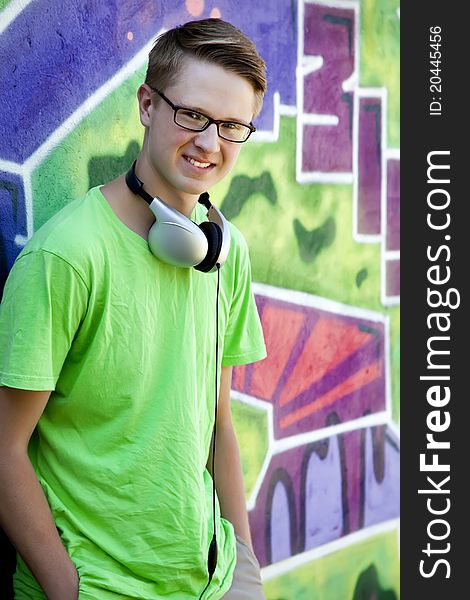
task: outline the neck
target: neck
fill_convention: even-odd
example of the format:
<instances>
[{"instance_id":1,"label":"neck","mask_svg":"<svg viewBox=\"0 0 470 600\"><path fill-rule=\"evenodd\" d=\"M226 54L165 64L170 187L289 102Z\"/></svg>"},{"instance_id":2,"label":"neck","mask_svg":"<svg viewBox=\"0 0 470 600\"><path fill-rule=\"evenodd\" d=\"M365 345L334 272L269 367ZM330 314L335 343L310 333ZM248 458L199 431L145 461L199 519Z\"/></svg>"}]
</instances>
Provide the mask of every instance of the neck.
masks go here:
<instances>
[{"instance_id":1,"label":"neck","mask_svg":"<svg viewBox=\"0 0 470 600\"><path fill-rule=\"evenodd\" d=\"M144 190L152 197L158 196L162 200L168 205L177 210L189 218L191 215L198 201L199 196L177 191L171 188L167 183L157 176L145 156L141 153L137 158L135 170L136 175L143 183Z\"/></svg>"}]
</instances>

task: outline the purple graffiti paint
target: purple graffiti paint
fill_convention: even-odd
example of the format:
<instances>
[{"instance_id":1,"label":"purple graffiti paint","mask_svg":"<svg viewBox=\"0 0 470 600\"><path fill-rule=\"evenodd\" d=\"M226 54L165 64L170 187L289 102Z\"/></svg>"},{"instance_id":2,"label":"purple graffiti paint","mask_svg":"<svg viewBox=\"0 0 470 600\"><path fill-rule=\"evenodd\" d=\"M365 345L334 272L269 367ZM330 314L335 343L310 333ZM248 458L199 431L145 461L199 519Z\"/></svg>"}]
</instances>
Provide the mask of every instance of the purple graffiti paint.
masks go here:
<instances>
[{"instance_id":1,"label":"purple graffiti paint","mask_svg":"<svg viewBox=\"0 0 470 600\"><path fill-rule=\"evenodd\" d=\"M9 91L2 98L2 110L0 114L0 158L21 163L27 158L94 92L115 74L156 35L161 28L169 28L195 18L188 13L184 0L165 0L158 2L139 0L126 0L116 3L85 1L80 3L37 0L28 5L12 22L0 37L0 89ZM274 118L272 96L276 90L281 91L281 103L295 104L296 16L288 0L274 4L265 0L245 11L240 11L238 2L223 0L217 3L207 2L201 18L210 16L211 9L217 6L224 17L238 26L253 39L268 64L269 88L264 110L257 122L258 128L272 130Z\"/></svg>"},{"instance_id":2,"label":"purple graffiti paint","mask_svg":"<svg viewBox=\"0 0 470 600\"><path fill-rule=\"evenodd\" d=\"M334 173L351 172L352 168L352 145L349 130L349 111L346 106L341 115L338 125L307 125L303 127L302 164L302 170L305 172L321 172Z\"/></svg>"},{"instance_id":3,"label":"purple graffiti paint","mask_svg":"<svg viewBox=\"0 0 470 600\"><path fill-rule=\"evenodd\" d=\"M294 545L289 541L291 554L297 551L295 547L298 536L298 520L301 510L301 470L305 447L301 447L283 452L272 457L257 497L255 507L249 514L250 525L255 552L261 565L265 566L274 561L268 559L271 555L273 545L271 540L280 540L282 547L282 552L284 556L287 545L286 539L288 535L294 540ZM282 506L287 508L281 513L280 511L282 496L281 492L277 488L280 481L288 500L287 507L283 501ZM277 491L274 507L277 518L276 522L272 517L274 499ZM275 532L280 526L282 533ZM281 549L275 553L280 556ZM283 523L288 521L288 527Z\"/></svg>"},{"instance_id":4,"label":"purple graffiti paint","mask_svg":"<svg viewBox=\"0 0 470 600\"><path fill-rule=\"evenodd\" d=\"M399 441L389 428L378 443L373 444L374 430L368 428L366 432L365 453L365 474L364 487L365 491L364 508L364 527L395 518L399 517L400 499L400 466ZM381 454L380 458L384 461L382 482L377 480L374 467L374 456L377 452Z\"/></svg>"},{"instance_id":5,"label":"purple graffiti paint","mask_svg":"<svg viewBox=\"0 0 470 600\"><path fill-rule=\"evenodd\" d=\"M395 260L387 260L385 264L386 272L386 294L388 297L393 296L400 296L400 258Z\"/></svg>"},{"instance_id":6,"label":"purple graffiti paint","mask_svg":"<svg viewBox=\"0 0 470 600\"><path fill-rule=\"evenodd\" d=\"M384 457L381 453L380 438L375 434L375 443L373 447L363 430L352 431L272 455L256 498L255 506L249 515L255 551L261 565L265 566L288 556L288 547L291 555L326 543L371 524L372 520L376 523L398 516L399 488L399 442L388 428L384 437ZM373 466L374 458L376 462L384 458L382 479L378 483ZM383 509L378 505L384 503Z\"/></svg>"},{"instance_id":7,"label":"purple graffiti paint","mask_svg":"<svg viewBox=\"0 0 470 600\"><path fill-rule=\"evenodd\" d=\"M358 172L358 234L378 235L381 231L381 204L380 200L381 184L381 100L377 98L361 98L359 105L359 127Z\"/></svg>"},{"instance_id":8,"label":"purple graffiti paint","mask_svg":"<svg viewBox=\"0 0 470 600\"><path fill-rule=\"evenodd\" d=\"M277 311L302 312L303 323L289 350L289 357L280 372L275 368L276 385L272 394L274 435L276 439L325 427L329 415L335 411L343 422L356 419L364 415L383 411L385 407L385 371L384 367L385 353L384 344L385 332L383 323L371 321L345 315L333 315L329 312L315 307L301 306L288 302L257 295L256 299L261 316L268 306L275 306ZM326 341L335 348L325 368L317 373L315 369L316 362L315 353L321 351L321 345ZM244 380L236 389L250 395L256 395L251 383L254 373L261 367L255 363L246 368ZM341 352L338 343L344 348L345 335L353 336L346 352ZM291 412L309 409L307 414L294 419L290 418ZM264 373L269 372L269 361L273 359L268 355L262 366ZM320 322L324 329L319 338L315 338L315 329ZM310 349L309 342L313 338L315 346ZM270 343L279 343L272 339Z\"/></svg>"},{"instance_id":9,"label":"purple graffiti paint","mask_svg":"<svg viewBox=\"0 0 470 600\"><path fill-rule=\"evenodd\" d=\"M310 456L307 469L305 491L305 550L316 547L338 538L342 534L343 522L343 513L341 489L341 462L337 436L329 438L328 453L322 460L314 451Z\"/></svg>"},{"instance_id":10,"label":"purple graffiti paint","mask_svg":"<svg viewBox=\"0 0 470 600\"><path fill-rule=\"evenodd\" d=\"M0 54L2 58L0 69L0 89L9 89L9 94L2 98L3 108L0 119L0 157L21 163L89 96L137 52L140 48L162 25L161 3L147 3L144 12L139 11L131 17L138 6L135 2L112 3L85 1L79 4L72 2L53 2L38 0L29 4L8 27L0 38ZM127 38L127 31L132 31L134 37L131 43ZM183 5L183 0L177 0L176 5Z\"/></svg>"},{"instance_id":11,"label":"purple graffiti paint","mask_svg":"<svg viewBox=\"0 0 470 600\"><path fill-rule=\"evenodd\" d=\"M287 493L283 483L279 481L275 487L272 501L271 514L271 556L272 562L276 562L292 556L290 522L286 517L289 513L289 505Z\"/></svg>"},{"instance_id":12,"label":"purple graffiti paint","mask_svg":"<svg viewBox=\"0 0 470 600\"><path fill-rule=\"evenodd\" d=\"M304 79L304 112L338 117L338 125L306 125L303 129L302 170L308 172L350 172L352 168L352 93L344 93L343 82L352 75L354 68L354 30L355 22L354 11L335 8L312 4L305 4L304 27L304 55L320 56L322 60L322 67L306 75Z\"/></svg>"},{"instance_id":13,"label":"purple graffiti paint","mask_svg":"<svg viewBox=\"0 0 470 600\"><path fill-rule=\"evenodd\" d=\"M8 272L21 249L14 241L17 235L26 236L27 232L26 225L26 214L23 181L19 176L10 173L0 172L0 298L2 288Z\"/></svg>"},{"instance_id":14,"label":"purple graffiti paint","mask_svg":"<svg viewBox=\"0 0 470 600\"><path fill-rule=\"evenodd\" d=\"M400 250L400 161L395 159L389 159L387 162L387 225L386 250Z\"/></svg>"},{"instance_id":15,"label":"purple graffiti paint","mask_svg":"<svg viewBox=\"0 0 470 600\"><path fill-rule=\"evenodd\" d=\"M334 411L343 413L343 406L348 414L348 420L357 418L366 412L372 413L384 410L385 404L383 361L383 347L377 348L377 340L371 334L369 342L359 348L340 363L325 373L325 375L284 406L274 405L275 435L281 437L313 430L324 427L328 414ZM310 414L297 420L289 427L282 426L282 422L292 414L304 408L311 409ZM327 403L324 407L316 409L315 405L316 401L321 402L326 395L333 395L335 400ZM348 381L354 380L354 376L358 378L356 385L352 385L353 391L349 391ZM367 368L371 373L376 372L371 382L367 377ZM343 393L339 390L345 385ZM375 379L379 381L374 385Z\"/></svg>"},{"instance_id":16,"label":"purple graffiti paint","mask_svg":"<svg viewBox=\"0 0 470 600\"><path fill-rule=\"evenodd\" d=\"M321 56L323 63L321 69L312 73L309 78L309 85L304 84L306 90L304 100L304 112L327 114L335 114L343 91L342 83L350 77L354 69L354 34L355 20L354 11L313 4L304 4L304 55L309 56Z\"/></svg>"},{"instance_id":17,"label":"purple graffiti paint","mask_svg":"<svg viewBox=\"0 0 470 600\"><path fill-rule=\"evenodd\" d=\"M355 430L343 435L345 466L343 473L343 484L347 501L347 512L346 516L348 523L349 532L353 532L361 529L361 511L363 498L362 491L363 473L361 435L361 430Z\"/></svg>"},{"instance_id":18,"label":"purple graffiti paint","mask_svg":"<svg viewBox=\"0 0 470 600\"><path fill-rule=\"evenodd\" d=\"M273 93L279 92L281 104L295 106L296 100L296 92L295 77L297 61L297 3L290 0L263 0L247 5L241 9L240 0L231 0L219 1L214 0L206 2L208 14L213 6L217 6L220 10L223 18L235 24L254 41L259 52L267 64L268 88L261 115L254 121L259 130L272 130L274 121L273 100Z\"/></svg>"},{"instance_id":19,"label":"purple graffiti paint","mask_svg":"<svg viewBox=\"0 0 470 600\"><path fill-rule=\"evenodd\" d=\"M325 427L326 417L333 411L340 411L345 421L360 417L366 412L372 413L384 410L385 403L384 354L384 327L382 323L363 320L353 317L334 315L314 307L302 307L289 303L264 297L263 306L274 303L279 311L284 305L286 312L302 310L305 317L302 327L293 343L289 357L280 376L271 400L274 408L274 430L276 438ZM332 342L337 345L339 332L344 330L344 334L359 335L356 341L351 343L350 350L343 356L339 354L337 359L332 355L330 359L332 365L319 375L315 374L314 364L309 363L309 352L313 352L312 361L315 361L315 347L307 353L307 345L316 326L320 321L325 329L317 343L322 344L324 335ZM298 419L292 426L281 428L280 422L291 413L310 405L313 409L307 417ZM315 408L315 400L322 402L327 393L332 400L324 403L322 408ZM297 379L305 380L296 396L286 390L299 388ZM253 393L246 377L245 384L240 391L249 394Z\"/></svg>"},{"instance_id":20,"label":"purple graffiti paint","mask_svg":"<svg viewBox=\"0 0 470 600\"><path fill-rule=\"evenodd\" d=\"M328 417L333 413L337 414L342 422L347 422L361 417L369 411L373 413L384 409L384 381L381 377L349 393L343 395L333 404L320 409L316 410L305 417L287 426L281 426L281 418L279 418L280 413L276 410L274 420L274 435L276 439L279 439L328 427ZM312 408L314 408L315 397L309 398L313 401Z\"/></svg>"}]
</instances>

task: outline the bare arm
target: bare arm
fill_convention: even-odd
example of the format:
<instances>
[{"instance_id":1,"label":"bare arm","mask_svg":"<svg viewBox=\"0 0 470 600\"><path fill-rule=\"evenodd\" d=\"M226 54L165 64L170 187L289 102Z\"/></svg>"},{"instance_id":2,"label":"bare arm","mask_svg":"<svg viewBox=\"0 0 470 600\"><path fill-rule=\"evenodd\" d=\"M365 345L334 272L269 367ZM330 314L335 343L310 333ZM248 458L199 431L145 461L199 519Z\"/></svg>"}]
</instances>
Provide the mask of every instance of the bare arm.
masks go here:
<instances>
[{"instance_id":1,"label":"bare arm","mask_svg":"<svg viewBox=\"0 0 470 600\"><path fill-rule=\"evenodd\" d=\"M43 589L49 600L76 600L78 596L78 574L60 539L48 504L28 456L27 449L29 440L50 396L50 392L27 391L0 386L0 521L7 535Z\"/></svg>"},{"instance_id":2,"label":"bare arm","mask_svg":"<svg viewBox=\"0 0 470 600\"><path fill-rule=\"evenodd\" d=\"M251 537L247 512L239 447L231 418L230 397L232 374L232 367L222 367L217 419L217 430L215 459L216 485L217 493L220 503L222 516L232 523L237 534L252 547ZM208 463L209 472L212 468L212 448Z\"/></svg>"}]
</instances>

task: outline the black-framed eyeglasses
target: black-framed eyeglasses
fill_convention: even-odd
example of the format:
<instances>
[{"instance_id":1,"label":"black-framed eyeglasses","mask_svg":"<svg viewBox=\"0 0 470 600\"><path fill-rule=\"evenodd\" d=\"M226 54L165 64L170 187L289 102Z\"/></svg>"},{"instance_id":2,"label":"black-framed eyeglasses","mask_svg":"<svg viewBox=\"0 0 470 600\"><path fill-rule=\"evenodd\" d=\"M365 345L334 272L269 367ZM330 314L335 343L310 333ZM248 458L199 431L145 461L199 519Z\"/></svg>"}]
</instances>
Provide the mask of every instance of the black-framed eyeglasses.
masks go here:
<instances>
[{"instance_id":1,"label":"black-framed eyeglasses","mask_svg":"<svg viewBox=\"0 0 470 600\"><path fill-rule=\"evenodd\" d=\"M178 126L191 131L203 131L209 127L212 123L216 124L217 130L219 137L225 140L236 143L244 143L256 129L253 124L246 124L234 121L216 120L204 114L190 108L175 105L159 90L149 85L149 87L161 97L174 111L174 121Z\"/></svg>"}]
</instances>

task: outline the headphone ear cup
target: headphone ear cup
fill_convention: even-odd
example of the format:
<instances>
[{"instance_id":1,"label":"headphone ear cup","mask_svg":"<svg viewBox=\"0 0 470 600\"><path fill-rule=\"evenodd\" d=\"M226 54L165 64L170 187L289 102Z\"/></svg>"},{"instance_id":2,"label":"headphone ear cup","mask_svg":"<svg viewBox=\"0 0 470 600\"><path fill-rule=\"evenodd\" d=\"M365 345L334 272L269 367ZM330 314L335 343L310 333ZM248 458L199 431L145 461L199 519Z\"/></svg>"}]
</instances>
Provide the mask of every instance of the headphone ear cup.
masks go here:
<instances>
[{"instance_id":1,"label":"headphone ear cup","mask_svg":"<svg viewBox=\"0 0 470 600\"><path fill-rule=\"evenodd\" d=\"M195 265L194 269L204 272L210 271L215 265L219 257L222 246L223 236L221 227L217 223L210 221L205 221L198 225L207 238L208 244L208 249L206 257L197 265Z\"/></svg>"}]
</instances>

